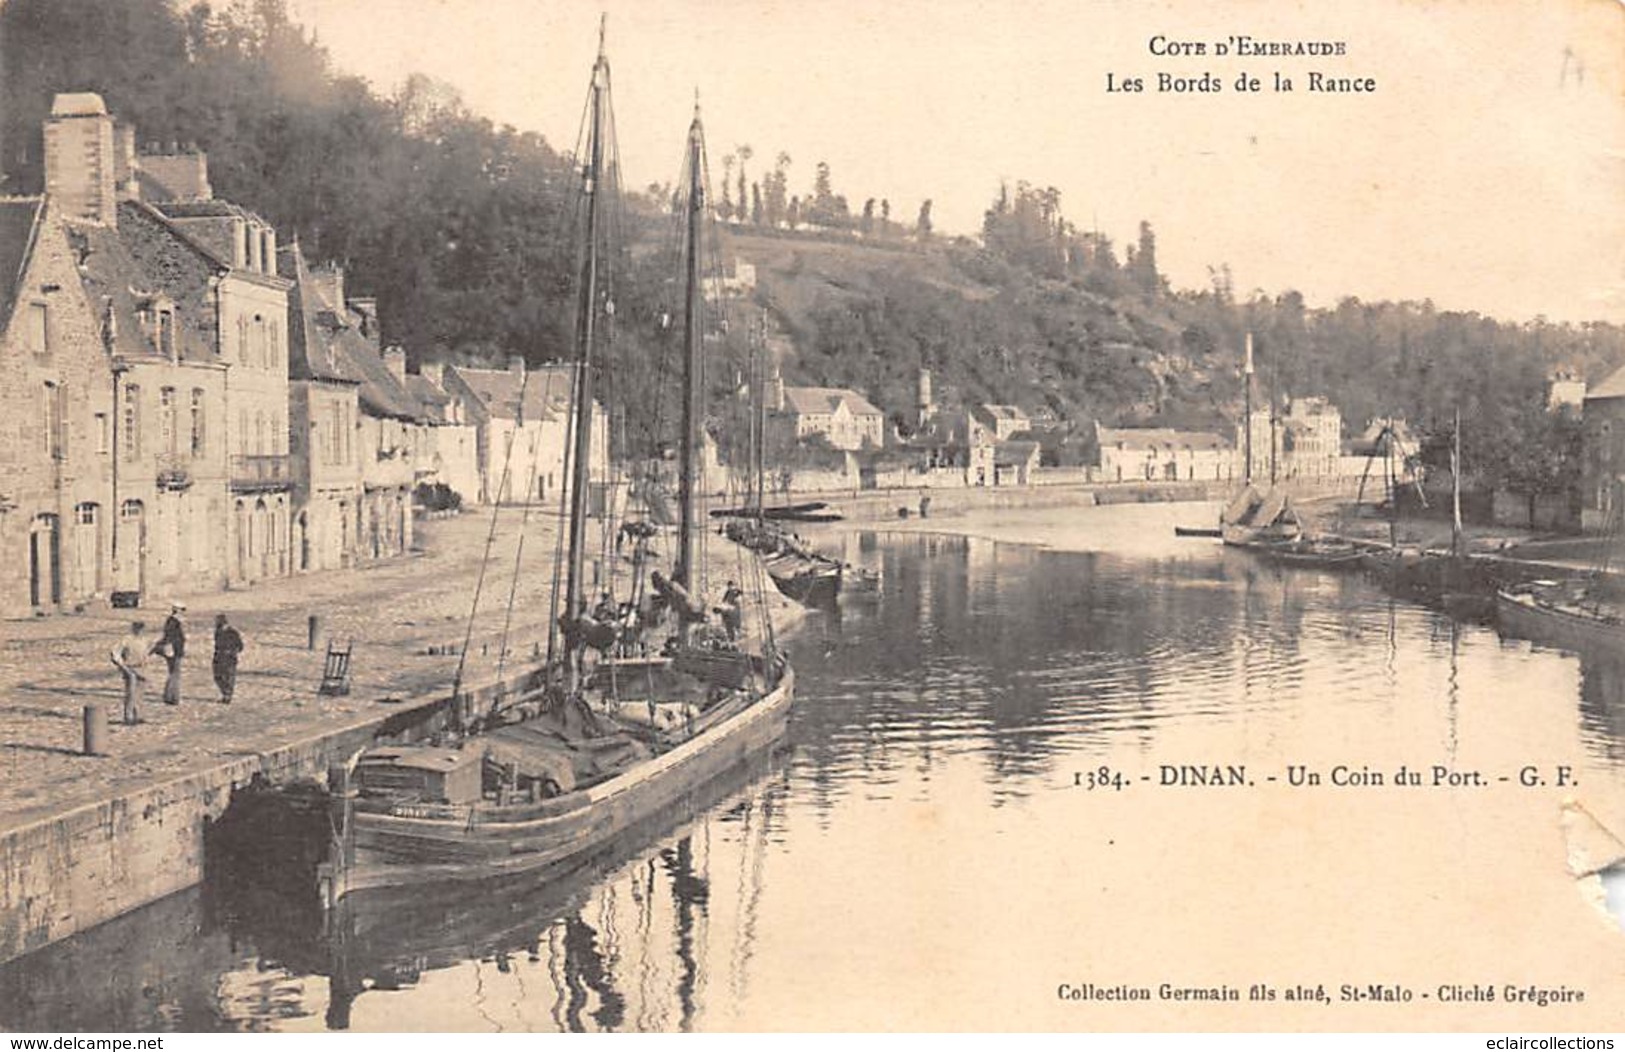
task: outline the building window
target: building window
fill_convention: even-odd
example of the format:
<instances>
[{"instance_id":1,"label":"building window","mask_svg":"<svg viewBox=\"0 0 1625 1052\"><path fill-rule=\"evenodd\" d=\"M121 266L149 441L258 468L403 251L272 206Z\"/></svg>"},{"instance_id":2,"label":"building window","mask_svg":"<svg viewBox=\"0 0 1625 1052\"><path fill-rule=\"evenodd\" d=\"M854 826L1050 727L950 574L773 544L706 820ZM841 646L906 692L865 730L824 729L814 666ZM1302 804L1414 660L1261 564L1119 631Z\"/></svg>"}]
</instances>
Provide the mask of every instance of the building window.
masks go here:
<instances>
[{"instance_id":1,"label":"building window","mask_svg":"<svg viewBox=\"0 0 1625 1052\"><path fill-rule=\"evenodd\" d=\"M94 416L94 431L96 442L96 450L98 454L106 455L110 450L110 425L109 414L97 412Z\"/></svg>"},{"instance_id":2,"label":"building window","mask_svg":"<svg viewBox=\"0 0 1625 1052\"><path fill-rule=\"evenodd\" d=\"M48 456L58 460L63 459L62 425L61 416L62 404L60 387L55 382L45 382L42 403L42 428L44 449Z\"/></svg>"},{"instance_id":3,"label":"building window","mask_svg":"<svg viewBox=\"0 0 1625 1052\"><path fill-rule=\"evenodd\" d=\"M160 355L172 360L176 359L175 320L173 311L165 309L157 312L156 321L156 341Z\"/></svg>"},{"instance_id":4,"label":"building window","mask_svg":"<svg viewBox=\"0 0 1625 1052\"><path fill-rule=\"evenodd\" d=\"M237 319L237 359L239 363L247 364L248 359L248 320L246 316L240 314Z\"/></svg>"},{"instance_id":5,"label":"building window","mask_svg":"<svg viewBox=\"0 0 1625 1052\"><path fill-rule=\"evenodd\" d=\"M286 451L283 445L286 439L286 433L280 412L274 412L271 418L271 432L270 437L271 447L270 452L274 454L284 454Z\"/></svg>"},{"instance_id":6,"label":"building window","mask_svg":"<svg viewBox=\"0 0 1625 1052\"><path fill-rule=\"evenodd\" d=\"M49 350L49 314L47 305L42 303L29 304L25 332L25 343L34 354L46 354Z\"/></svg>"},{"instance_id":7,"label":"building window","mask_svg":"<svg viewBox=\"0 0 1625 1052\"><path fill-rule=\"evenodd\" d=\"M286 363L280 341L280 328L276 321L272 320L269 325L269 358L268 365L274 368L283 367Z\"/></svg>"},{"instance_id":8,"label":"building window","mask_svg":"<svg viewBox=\"0 0 1625 1052\"><path fill-rule=\"evenodd\" d=\"M159 407L160 411L159 428L159 437L160 451L173 455L177 450L175 391L174 387L164 387L160 389Z\"/></svg>"},{"instance_id":9,"label":"building window","mask_svg":"<svg viewBox=\"0 0 1625 1052\"><path fill-rule=\"evenodd\" d=\"M190 453L197 458L206 453L206 440L204 406L204 390L194 388L191 393L190 418Z\"/></svg>"},{"instance_id":10,"label":"building window","mask_svg":"<svg viewBox=\"0 0 1625 1052\"><path fill-rule=\"evenodd\" d=\"M266 442L267 435L266 426L266 418L264 412L258 412L255 418L255 441L254 450L256 454L263 454L267 453Z\"/></svg>"},{"instance_id":11,"label":"building window","mask_svg":"<svg viewBox=\"0 0 1625 1052\"><path fill-rule=\"evenodd\" d=\"M134 460L140 457L142 449L141 416L139 410L140 388L135 384L125 384L123 418L125 460Z\"/></svg>"}]
</instances>

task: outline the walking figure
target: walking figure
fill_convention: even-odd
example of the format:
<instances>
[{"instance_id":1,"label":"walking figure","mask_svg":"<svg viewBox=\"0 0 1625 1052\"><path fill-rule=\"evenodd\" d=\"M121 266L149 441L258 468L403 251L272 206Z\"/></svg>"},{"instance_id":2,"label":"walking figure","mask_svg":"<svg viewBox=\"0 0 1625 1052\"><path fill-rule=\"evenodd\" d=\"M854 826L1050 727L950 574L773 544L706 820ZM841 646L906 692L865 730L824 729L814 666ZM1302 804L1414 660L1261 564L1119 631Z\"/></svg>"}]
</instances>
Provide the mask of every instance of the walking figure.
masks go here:
<instances>
[{"instance_id":1,"label":"walking figure","mask_svg":"<svg viewBox=\"0 0 1625 1052\"><path fill-rule=\"evenodd\" d=\"M142 621L131 622L129 634L112 647L111 658L123 677L123 721L125 725L134 725L142 722L140 711L144 691L145 675L140 671L148 651L148 645L142 637L146 626Z\"/></svg>"},{"instance_id":2,"label":"walking figure","mask_svg":"<svg viewBox=\"0 0 1625 1052\"><path fill-rule=\"evenodd\" d=\"M181 616L185 610L184 604L174 603L163 627L161 637L151 650L165 659L167 666L167 675L162 697L163 702L170 705L179 705L181 700L181 673L186 641L184 625Z\"/></svg>"},{"instance_id":3,"label":"walking figure","mask_svg":"<svg viewBox=\"0 0 1625 1052\"><path fill-rule=\"evenodd\" d=\"M218 614L215 621L213 663L213 677L221 696L220 703L229 704L233 698L239 656L245 646L241 634L229 624L226 614Z\"/></svg>"},{"instance_id":4,"label":"walking figure","mask_svg":"<svg viewBox=\"0 0 1625 1052\"><path fill-rule=\"evenodd\" d=\"M726 583L725 592L718 610L729 641L737 640L742 628L742 610L743 592L734 581L730 580Z\"/></svg>"}]
</instances>

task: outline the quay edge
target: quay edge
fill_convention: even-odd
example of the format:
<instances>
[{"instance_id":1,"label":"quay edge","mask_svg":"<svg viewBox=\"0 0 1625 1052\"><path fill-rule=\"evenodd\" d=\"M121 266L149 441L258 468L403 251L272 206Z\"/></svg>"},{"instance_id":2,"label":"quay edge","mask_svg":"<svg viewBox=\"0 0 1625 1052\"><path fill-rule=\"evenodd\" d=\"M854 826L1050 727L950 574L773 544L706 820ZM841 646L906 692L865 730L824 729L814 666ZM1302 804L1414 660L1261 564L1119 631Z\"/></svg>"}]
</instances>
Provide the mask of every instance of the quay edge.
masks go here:
<instances>
[{"instance_id":1,"label":"quay edge","mask_svg":"<svg viewBox=\"0 0 1625 1052\"><path fill-rule=\"evenodd\" d=\"M330 764L340 762L382 734L423 732L445 708L443 696L388 707L341 727L76 808L0 832L0 964L22 956L201 882L204 872L204 835L207 823L219 818L230 804L233 792L260 778L273 783L323 778ZM486 701L500 688L493 679L461 692L471 705ZM521 689L536 672L529 669L502 678L500 686L506 693Z\"/></svg>"}]
</instances>

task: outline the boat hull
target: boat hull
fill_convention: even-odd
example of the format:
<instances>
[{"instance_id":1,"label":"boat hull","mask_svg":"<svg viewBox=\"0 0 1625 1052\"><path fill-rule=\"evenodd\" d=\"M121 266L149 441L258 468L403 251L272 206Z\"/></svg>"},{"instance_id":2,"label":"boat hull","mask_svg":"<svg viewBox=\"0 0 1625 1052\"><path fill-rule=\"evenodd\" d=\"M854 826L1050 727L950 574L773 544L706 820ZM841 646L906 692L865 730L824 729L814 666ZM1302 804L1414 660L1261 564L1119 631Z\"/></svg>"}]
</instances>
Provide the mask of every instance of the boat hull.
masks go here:
<instances>
[{"instance_id":1,"label":"boat hull","mask_svg":"<svg viewBox=\"0 0 1625 1052\"><path fill-rule=\"evenodd\" d=\"M408 813L355 812L352 818L350 855L332 877L331 901L365 889L483 880L524 873L540 876L568 871L584 863L627 831L645 823L722 775L772 748L783 740L794 695L794 673L787 668L774 690L695 737L604 782L533 805L480 809L449 816L418 817Z\"/></svg>"},{"instance_id":2,"label":"boat hull","mask_svg":"<svg viewBox=\"0 0 1625 1052\"><path fill-rule=\"evenodd\" d=\"M770 563L769 574L778 590L787 597L804 605L816 607L834 605L840 592L842 576L840 567L814 564L802 564L793 569L778 569Z\"/></svg>"},{"instance_id":3,"label":"boat hull","mask_svg":"<svg viewBox=\"0 0 1625 1052\"><path fill-rule=\"evenodd\" d=\"M1617 656L1625 654L1625 623L1599 615L1560 609L1540 602L1528 592L1501 590L1496 593L1496 620L1502 634L1525 639L1540 645L1600 656Z\"/></svg>"}]
</instances>

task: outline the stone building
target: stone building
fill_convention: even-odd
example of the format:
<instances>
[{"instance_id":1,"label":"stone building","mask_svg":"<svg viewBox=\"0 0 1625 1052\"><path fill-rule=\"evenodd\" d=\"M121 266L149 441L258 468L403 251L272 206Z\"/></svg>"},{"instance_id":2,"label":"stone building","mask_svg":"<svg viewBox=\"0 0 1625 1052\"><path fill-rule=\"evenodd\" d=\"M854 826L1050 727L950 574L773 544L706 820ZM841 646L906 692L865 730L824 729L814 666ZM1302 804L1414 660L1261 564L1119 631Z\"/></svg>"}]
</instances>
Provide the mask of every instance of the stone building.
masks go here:
<instances>
[{"instance_id":1,"label":"stone building","mask_svg":"<svg viewBox=\"0 0 1625 1052\"><path fill-rule=\"evenodd\" d=\"M1583 402L1581 444L1580 512L1582 529L1593 532L1617 529L1621 512L1625 509L1625 368L1609 375L1586 393Z\"/></svg>"},{"instance_id":2,"label":"stone building","mask_svg":"<svg viewBox=\"0 0 1625 1052\"><path fill-rule=\"evenodd\" d=\"M374 301L368 299L345 300L342 271L335 267L328 270L328 309L334 320L334 343L347 371L361 380L357 393L359 411L357 435L362 497L357 516L358 555L365 560L403 555L411 546L414 533L414 490L425 425L420 409L406 387L405 352L400 347L382 348Z\"/></svg>"},{"instance_id":3,"label":"stone building","mask_svg":"<svg viewBox=\"0 0 1625 1052\"><path fill-rule=\"evenodd\" d=\"M1017 406L1001 404L979 404L972 407L971 412L988 431L996 442L1008 441L1020 433L1031 431L1032 421L1027 414Z\"/></svg>"},{"instance_id":4,"label":"stone building","mask_svg":"<svg viewBox=\"0 0 1625 1052\"><path fill-rule=\"evenodd\" d=\"M478 448L479 429L468 421L468 409L464 400L451 394L445 387L444 364L426 362L421 364L419 373L406 375L408 390L416 400L419 412L428 426L420 431L422 444L416 459L419 482L443 483L468 503L476 502L480 495Z\"/></svg>"},{"instance_id":5,"label":"stone building","mask_svg":"<svg viewBox=\"0 0 1625 1052\"><path fill-rule=\"evenodd\" d=\"M573 410L575 365L550 363L529 368L521 357L514 356L505 371L448 364L442 374L446 393L460 402L477 430L476 452L480 502L547 502L561 500L567 487L566 454ZM594 403L591 478L600 479L608 476L608 421L601 406Z\"/></svg>"},{"instance_id":6,"label":"stone building","mask_svg":"<svg viewBox=\"0 0 1625 1052\"><path fill-rule=\"evenodd\" d=\"M1342 450L1342 420L1340 411L1323 396L1292 398L1280 426L1285 478L1330 478L1339 475Z\"/></svg>"},{"instance_id":7,"label":"stone building","mask_svg":"<svg viewBox=\"0 0 1625 1052\"><path fill-rule=\"evenodd\" d=\"M1110 482L1145 481L1230 480L1239 468L1239 460L1231 446L1217 434L1164 428L1108 428L1096 421L1095 434L1098 462L1095 466L1099 480Z\"/></svg>"},{"instance_id":8,"label":"stone building","mask_svg":"<svg viewBox=\"0 0 1625 1052\"><path fill-rule=\"evenodd\" d=\"M854 451L867 448L879 449L885 442L885 415L863 396L848 389L786 386L776 369L769 383L767 399L770 421L790 429L798 441L821 434L835 450Z\"/></svg>"},{"instance_id":9,"label":"stone building","mask_svg":"<svg viewBox=\"0 0 1625 1052\"><path fill-rule=\"evenodd\" d=\"M281 251L279 264L292 281L288 306L290 418L289 443L294 508L291 539L294 569L301 572L345 567L353 564L360 532L356 525L362 506L361 445L358 439L360 377L351 372L336 345L342 331L338 317L327 305L327 290L307 265L297 242Z\"/></svg>"},{"instance_id":10,"label":"stone building","mask_svg":"<svg viewBox=\"0 0 1625 1052\"><path fill-rule=\"evenodd\" d=\"M67 608L111 591L112 372L102 342L99 312L84 292L62 214L48 198L0 198L0 617Z\"/></svg>"},{"instance_id":11,"label":"stone building","mask_svg":"<svg viewBox=\"0 0 1625 1052\"><path fill-rule=\"evenodd\" d=\"M226 367L225 390L227 417L221 435L226 453L230 502L226 518L227 581L235 586L292 572L289 538L293 485L288 447L288 281L276 273L274 256L266 257L262 250L275 247L263 223L228 202L192 201L153 205L127 201L120 206L120 227L133 255L153 271L165 275L165 291L180 312L199 318L198 329L216 363Z\"/></svg>"},{"instance_id":12,"label":"stone building","mask_svg":"<svg viewBox=\"0 0 1625 1052\"><path fill-rule=\"evenodd\" d=\"M227 365L219 361L213 341L213 311L210 304L172 295L166 273L135 252L126 205L121 205L116 227L82 222L70 227L87 302L102 305L103 344L110 353L107 384L117 404L108 428L113 463L108 486L109 506L117 510L109 525L111 590L122 602L158 600L171 593L220 588L231 575L226 392Z\"/></svg>"}]
</instances>

